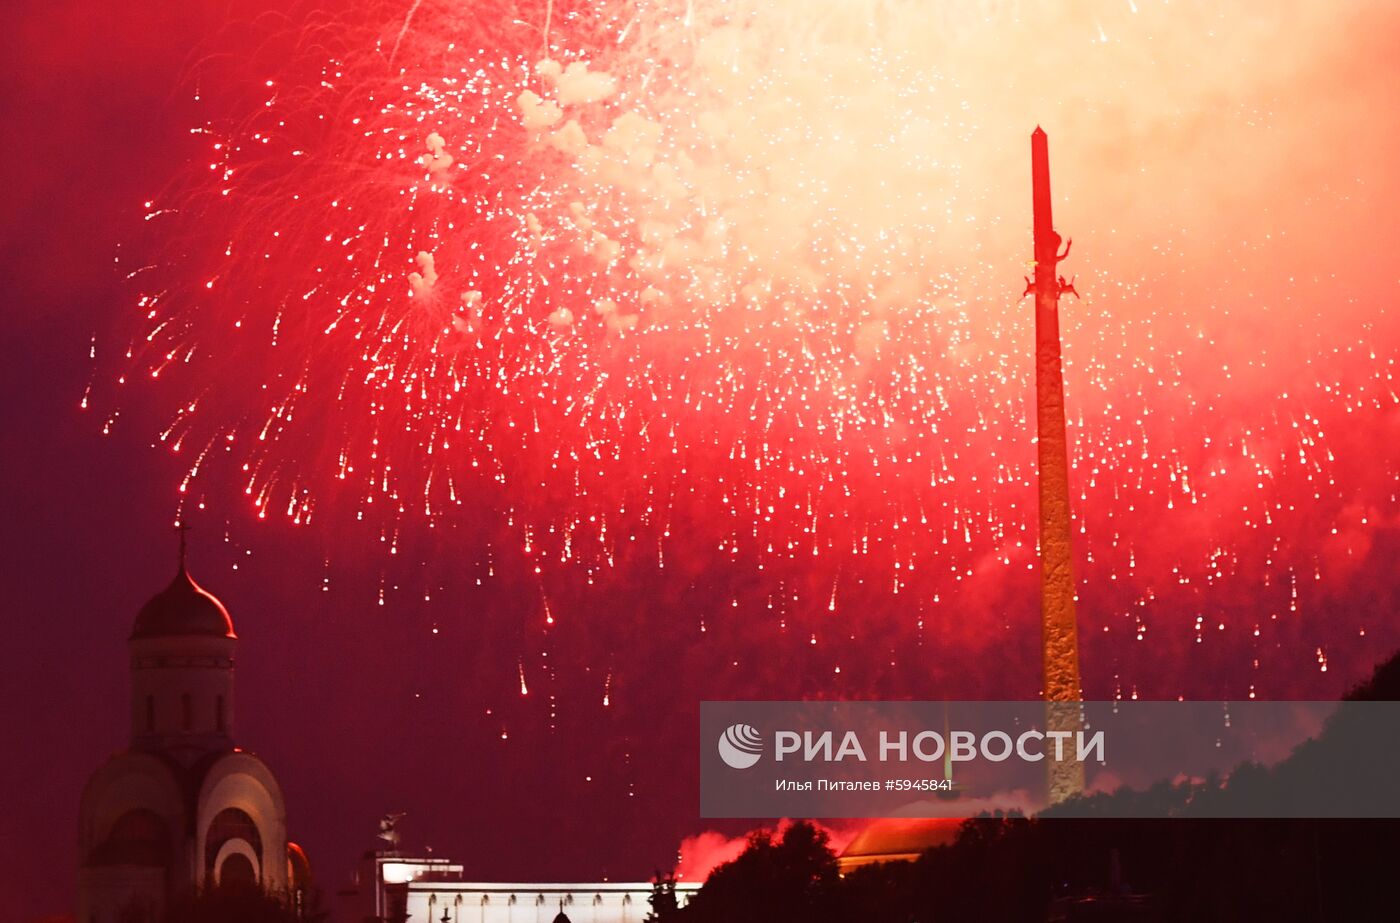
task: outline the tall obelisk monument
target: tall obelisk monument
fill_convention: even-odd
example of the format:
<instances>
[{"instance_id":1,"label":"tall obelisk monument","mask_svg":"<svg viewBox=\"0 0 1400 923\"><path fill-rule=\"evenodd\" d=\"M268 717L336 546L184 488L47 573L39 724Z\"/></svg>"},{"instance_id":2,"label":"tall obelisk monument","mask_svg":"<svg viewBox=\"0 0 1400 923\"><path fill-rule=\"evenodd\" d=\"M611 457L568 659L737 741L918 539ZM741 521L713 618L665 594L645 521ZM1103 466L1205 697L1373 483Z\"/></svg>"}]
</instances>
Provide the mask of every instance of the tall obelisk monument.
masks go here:
<instances>
[{"instance_id":1,"label":"tall obelisk monument","mask_svg":"<svg viewBox=\"0 0 1400 923\"><path fill-rule=\"evenodd\" d=\"M1072 289L1057 272L1057 264L1069 254L1069 245L1060 251L1061 238L1053 226L1047 135L1037 126L1031 137L1033 202L1034 280L1027 288L1035 294L1036 394L1043 675L1043 695L1047 704L1047 730L1079 730L1080 689L1068 477L1068 457L1058 307L1061 294ZM1077 761L1058 761L1049 761L1049 796L1052 804L1083 790L1083 765Z\"/></svg>"}]
</instances>

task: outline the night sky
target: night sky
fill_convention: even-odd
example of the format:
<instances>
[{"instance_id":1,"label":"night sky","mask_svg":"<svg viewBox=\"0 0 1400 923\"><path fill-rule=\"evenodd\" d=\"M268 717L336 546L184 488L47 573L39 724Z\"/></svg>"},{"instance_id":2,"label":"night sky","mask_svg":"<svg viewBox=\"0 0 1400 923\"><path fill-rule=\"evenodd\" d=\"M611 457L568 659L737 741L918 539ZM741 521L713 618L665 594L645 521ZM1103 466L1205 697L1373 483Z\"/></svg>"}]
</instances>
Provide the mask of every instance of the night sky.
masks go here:
<instances>
[{"instance_id":1,"label":"night sky","mask_svg":"<svg viewBox=\"0 0 1400 923\"><path fill-rule=\"evenodd\" d=\"M1399 646L1396 382L1400 68L1389 48L1400 22L1383 6L1295 3L1272 19L1222 18L1138 0L1152 26L1136 36L1125 4L1075 6L1054 29L1113 51L1081 62L1054 101L1013 98L1047 61L1018 63L1006 87L975 84L997 55L959 57L977 125L945 153L965 156L980 139L993 153L956 180L978 229L947 232L963 253L945 295L958 321L919 340L888 319L883 350L864 351L869 324L852 334L862 384L895 424L852 427L855 449L835 463L809 423L837 416L814 373L800 414L775 400L761 442L730 415L662 396L618 405L673 425L671 445L632 416L589 427L550 415L541 440L480 427L508 478L463 487L468 499L445 512L384 514L371 489L329 477L324 459L369 445L351 411L327 410L277 444L267 517L243 492L237 463L213 465L184 498L192 574L230 609L239 636L236 739L271 765L286 793L290 828L328 892L342 885L385 812L406 811L405 844L462 860L476 880L641 879L674 861L682 840L718 826L698 819L695 723L702 698L1035 698L1039 669L1026 356L1000 357L1030 340L1023 320L985 322L1013 310L1030 245L1025 135L1042 118L1050 128L1059 226L1073 235L1083 303L1066 308L1066 356L1076 497L1083 676L1087 698L1336 697ZM0 849L10 919L69 911L75 887L78 796L88 775L127 739L125 639L137 609L174 574L179 487L192 462L157 439L180 404L208 391L190 439L262 426L269 411L249 381L274 381L280 357L264 337L206 350L161 381L115 386L125 344L148 333L128 270L152 260L166 268L187 342L218 343L225 320L300 282L316 251L285 253L240 296L197 303L180 294L222 266L194 244L179 258L152 246L145 202L188 195L190 170L209 153L189 129L209 114L190 103L195 76L215 71L232 85L287 49L297 16L258 20L259 4L20 1L0 36L5 344L0 380L7 433L0 462L7 655L0 681L0 783L7 821ZM666 350L688 339L618 339L602 326L582 347L552 345L584 372L632 373L615 342L640 342L648 386L680 374ZM930 352L931 382L952 382L945 430L926 437L927 408L888 353L910 345ZM542 392L517 399L490 392L473 409L514 431L559 407ZM467 461L406 439L383 450L416 474ZM585 473L540 462L579 450L585 430L617 450ZM283 514L287 481L310 485L321 505L309 525ZM399 237L393 279L413 270L414 224L385 225ZM825 477L833 500L767 511ZM214 233L254 234L236 197ZM310 368L317 387L353 364L349 352ZM785 285L780 251L749 254ZM786 354L767 340L751 340L740 359ZM402 187L364 185L370 209ZM394 4L376 4L367 18L400 22ZM314 337L291 332L286 349L312 352ZM838 279L858 270L838 260L820 265ZM608 279L569 277L592 296ZM660 521L638 511L664 494ZM290 228L318 219L286 207Z\"/></svg>"}]
</instances>

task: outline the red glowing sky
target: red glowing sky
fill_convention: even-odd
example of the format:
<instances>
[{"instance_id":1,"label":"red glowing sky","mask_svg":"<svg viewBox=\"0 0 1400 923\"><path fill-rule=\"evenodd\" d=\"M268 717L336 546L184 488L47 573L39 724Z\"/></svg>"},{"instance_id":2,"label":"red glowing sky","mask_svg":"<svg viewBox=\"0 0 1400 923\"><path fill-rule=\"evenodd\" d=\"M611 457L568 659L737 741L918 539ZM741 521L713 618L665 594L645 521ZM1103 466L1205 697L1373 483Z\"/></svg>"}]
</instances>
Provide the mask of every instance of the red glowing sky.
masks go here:
<instances>
[{"instance_id":1,"label":"red glowing sky","mask_svg":"<svg viewBox=\"0 0 1400 923\"><path fill-rule=\"evenodd\" d=\"M296 828L333 875L381 810L408 808L414 835L495 875L643 876L703 826L694 815L694 704L703 697L1030 697L1037 694L1027 304L1015 302L1029 249L1028 130L1049 130L1058 223L1085 299L1063 307L1077 524L1084 684L1089 697L1333 696L1395 647L1396 395L1397 71L1387 44L1397 14L1378 5L1290 4L1264 15L1128 0L1098 5L989 4L976 15L918 19L906 3L869 4L868 33L816 17L754 23L788 39L765 60L771 82L739 95L708 71L702 108L724 115L727 141L709 148L648 106L636 58L556 19L557 57L585 56L620 82L616 98L577 106L594 139L629 111L645 112L690 151L699 184L657 206L654 187L588 173L513 122L492 135L520 175L557 182L557 197L529 201L572 294L509 298L520 265L468 278L462 236L475 228L494 256L521 250L471 217L471 190L499 190L466 174L410 216L383 206L423 177L395 171L347 189L390 247L362 317L452 326L407 295L418 249L434 252L443 292L485 291L484 335L445 348L459 377L517 372L518 394L484 386L467 399L466 437L427 461L425 430L371 444L361 354L322 348L326 304L313 300L272 346L280 296L319 271L327 252L303 246L321 215L286 200L291 176L310 200L363 171L343 127L303 134L318 171L286 174L286 157L248 161L270 199L211 208L200 220L273 266L269 271L171 242L142 206L185 206L201 192L211 138L188 130L215 120L224 139L257 129L258 79L304 79L319 48L288 53L300 23L213 4L119 17L103 3L27 4L6 43L7 168L14 194L1 215L13 348L2 374L16 438L5 455L13 611L34 628L17 639L10 680L37 689L5 719L32 742L5 788L61 765L23 819L38 845L4 862L31 881L71 885L70 829L82 776L121 740L122 639L134 609L164 581L177 492L199 447L230 431L241 451L215 454L186 496L200 578L227 601L243 636L239 733L283 774ZM696 214L721 213L735 229L724 250L688 252L707 275L599 267L576 248L569 203L602 183L609 238L642 251L664 217L675 241ZM159 265L170 373L117 387L126 342L148 332L128 269ZM475 29L530 66L542 56L511 28L463 26L432 3L401 48L418 77L452 28ZM243 493L242 448L299 380L313 399L262 454L253 500ZM699 313L697 292L742 281L736 257L800 312L760 298L752 313ZM402 495L418 497L429 472L460 476L458 502L369 503L389 462ZM402 13L384 4L377 28L320 26L318 41L394 32ZM319 111L386 119L358 87ZM439 129L465 171L468 118L439 118ZM640 321L627 332L593 309L605 290ZM310 526L283 517L294 488L317 498ZM198 397L181 453L158 437ZM350 409L313 401L351 369ZM760 190L709 172L738 161L755 166ZM703 337L739 332L730 373ZM742 61L747 33L703 32ZM865 304L850 294L866 270L885 286ZM603 395L591 417L559 410L580 394ZM213 273L235 280L228 294L193 297ZM335 276L333 294L364 293L367 277ZM437 391L401 419L433 421ZM307 114L289 90L273 118ZM875 143L896 127L920 149ZM300 250L269 245L274 229L300 240ZM868 39L888 60L877 69L860 50ZM617 846L598 868L597 831ZM489 457L489 477L458 474ZM669 298L642 303L643 281ZM358 476L334 478L347 453Z\"/></svg>"}]
</instances>

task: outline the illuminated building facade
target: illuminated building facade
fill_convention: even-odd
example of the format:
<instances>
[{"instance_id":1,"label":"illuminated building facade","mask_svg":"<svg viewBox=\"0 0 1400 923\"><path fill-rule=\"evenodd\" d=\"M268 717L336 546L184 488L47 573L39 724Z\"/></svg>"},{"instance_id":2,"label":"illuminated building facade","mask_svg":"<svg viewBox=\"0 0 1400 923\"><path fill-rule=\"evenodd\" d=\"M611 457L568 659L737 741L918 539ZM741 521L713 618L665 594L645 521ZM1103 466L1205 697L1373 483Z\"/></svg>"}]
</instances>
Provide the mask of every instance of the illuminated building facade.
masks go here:
<instances>
[{"instance_id":1,"label":"illuminated building facade","mask_svg":"<svg viewBox=\"0 0 1400 923\"><path fill-rule=\"evenodd\" d=\"M367 854L359 876L362 887L341 893L347 909L340 917L347 923L525 923L569 923L641 923L650 912L651 882L542 883L538 882L479 882L464 880L464 867L445 859L409 857L390 851ZM699 883L676 883L675 893L678 904L683 906L700 887Z\"/></svg>"}]
</instances>

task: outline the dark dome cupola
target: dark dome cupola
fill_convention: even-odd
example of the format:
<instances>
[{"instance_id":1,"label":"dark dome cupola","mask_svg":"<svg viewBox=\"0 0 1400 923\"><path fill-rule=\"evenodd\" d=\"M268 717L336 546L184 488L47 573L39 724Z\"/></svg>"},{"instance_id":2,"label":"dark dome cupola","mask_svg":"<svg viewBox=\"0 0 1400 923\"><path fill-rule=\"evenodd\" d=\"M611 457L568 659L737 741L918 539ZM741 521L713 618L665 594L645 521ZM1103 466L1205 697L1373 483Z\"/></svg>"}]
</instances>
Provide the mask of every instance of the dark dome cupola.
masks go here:
<instances>
[{"instance_id":1,"label":"dark dome cupola","mask_svg":"<svg viewBox=\"0 0 1400 923\"><path fill-rule=\"evenodd\" d=\"M236 637L230 616L221 602L197 584L187 571L182 557L180 567L173 581L163 590L151 598L139 611L130 636L131 640L179 636Z\"/></svg>"},{"instance_id":2,"label":"dark dome cupola","mask_svg":"<svg viewBox=\"0 0 1400 923\"><path fill-rule=\"evenodd\" d=\"M138 612L129 639L132 674L132 743L137 749L162 752L189 765L208 753L233 749L233 660L237 639L231 618L222 603L193 579L186 566L185 534L181 531L179 568L172 582L148 601Z\"/></svg>"}]
</instances>

